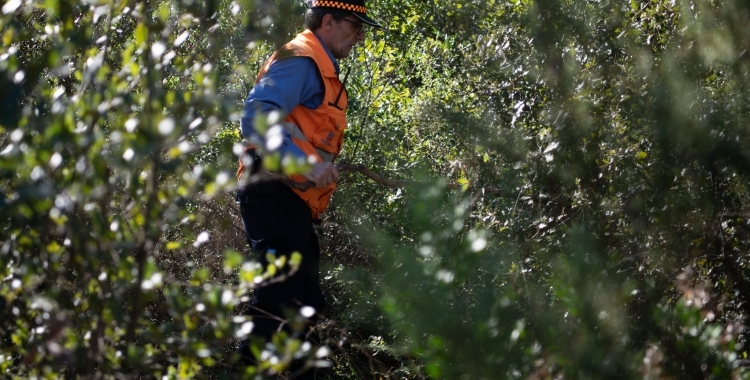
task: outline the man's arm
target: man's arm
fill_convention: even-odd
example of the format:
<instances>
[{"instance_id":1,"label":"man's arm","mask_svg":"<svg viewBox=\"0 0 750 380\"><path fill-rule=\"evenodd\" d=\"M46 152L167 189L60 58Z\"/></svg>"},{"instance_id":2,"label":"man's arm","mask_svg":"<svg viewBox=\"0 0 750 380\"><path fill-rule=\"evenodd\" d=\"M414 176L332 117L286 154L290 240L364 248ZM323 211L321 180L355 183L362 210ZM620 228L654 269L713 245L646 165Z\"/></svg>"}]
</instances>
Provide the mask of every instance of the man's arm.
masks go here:
<instances>
[{"instance_id":1,"label":"man's arm","mask_svg":"<svg viewBox=\"0 0 750 380\"><path fill-rule=\"evenodd\" d=\"M298 104L313 109L319 107L324 98L325 89L314 61L306 57L291 57L273 62L264 76L251 91L245 102L242 119L240 120L241 134L247 138L265 142L265 138L255 128L254 120L257 114L267 115L273 111L278 111L284 114L289 114ZM284 130L284 137L282 143L271 152L280 152L282 157L288 155L303 159L307 156L292 142L290 134Z\"/></svg>"}]
</instances>

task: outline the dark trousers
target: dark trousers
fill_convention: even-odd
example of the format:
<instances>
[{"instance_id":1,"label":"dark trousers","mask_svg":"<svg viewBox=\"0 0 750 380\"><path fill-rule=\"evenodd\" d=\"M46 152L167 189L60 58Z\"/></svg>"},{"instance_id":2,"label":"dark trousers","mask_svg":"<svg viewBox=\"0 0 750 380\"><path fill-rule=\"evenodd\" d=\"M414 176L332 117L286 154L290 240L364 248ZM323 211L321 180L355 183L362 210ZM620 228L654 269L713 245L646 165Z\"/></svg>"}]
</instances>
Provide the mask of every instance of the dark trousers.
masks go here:
<instances>
[{"instance_id":1,"label":"dark trousers","mask_svg":"<svg viewBox=\"0 0 750 380\"><path fill-rule=\"evenodd\" d=\"M313 227L311 211L308 205L287 186L277 181L256 183L238 191L237 195L247 240L257 261L266 267L268 263L266 256L269 250L275 250L276 257L287 256L288 260L293 252L299 252L302 256L302 261L298 270L292 274L287 270L281 271L280 275L287 276L283 281L272 281L260 284L254 291L253 299L247 314L252 316L254 327L251 335L269 340L273 334L281 329L289 330L284 321L289 313L298 313L301 306L311 306L317 311L321 311L326 304L320 287L319 274L320 252L319 243ZM240 354L247 359L250 355L245 341L240 348Z\"/></svg>"}]
</instances>

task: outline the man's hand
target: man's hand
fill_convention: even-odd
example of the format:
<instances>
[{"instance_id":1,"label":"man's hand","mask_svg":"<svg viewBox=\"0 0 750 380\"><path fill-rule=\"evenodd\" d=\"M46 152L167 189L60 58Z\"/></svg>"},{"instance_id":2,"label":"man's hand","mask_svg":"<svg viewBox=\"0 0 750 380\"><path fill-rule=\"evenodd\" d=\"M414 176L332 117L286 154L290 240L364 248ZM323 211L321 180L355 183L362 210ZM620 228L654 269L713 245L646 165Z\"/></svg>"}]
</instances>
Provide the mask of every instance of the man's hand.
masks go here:
<instances>
[{"instance_id":1,"label":"man's hand","mask_svg":"<svg viewBox=\"0 0 750 380\"><path fill-rule=\"evenodd\" d=\"M339 173L335 166L331 163L327 162L322 162L314 164L311 170L307 173L302 175L308 180L315 183L317 188L325 187L339 180Z\"/></svg>"}]
</instances>

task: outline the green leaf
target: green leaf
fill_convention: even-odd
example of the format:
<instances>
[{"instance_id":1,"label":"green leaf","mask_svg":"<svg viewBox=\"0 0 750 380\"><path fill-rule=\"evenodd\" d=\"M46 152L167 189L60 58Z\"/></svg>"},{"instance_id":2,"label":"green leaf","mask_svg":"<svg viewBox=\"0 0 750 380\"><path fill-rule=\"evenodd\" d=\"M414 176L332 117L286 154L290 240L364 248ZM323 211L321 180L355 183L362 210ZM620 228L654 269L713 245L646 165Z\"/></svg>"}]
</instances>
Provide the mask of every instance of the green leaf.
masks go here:
<instances>
[{"instance_id":1,"label":"green leaf","mask_svg":"<svg viewBox=\"0 0 750 380\"><path fill-rule=\"evenodd\" d=\"M299 252L296 252L292 253L291 258L289 262L290 266L293 270L297 270L299 267L302 261L302 256Z\"/></svg>"},{"instance_id":2,"label":"green leaf","mask_svg":"<svg viewBox=\"0 0 750 380\"><path fill-rule=\"evenodd\" d=\"M231 273L235 268L239 267L243 260L243 255L236 251L231 249L225 251L224 268L225 273Z\"/></svg>"},{"instance_id":3,"label":"green leaf","mask_svg":"<svg viewBox=\"0 0 750 380\"><path fill-rule=\"evenodd\" d=\"M147 41L149 32L148 31L148 27L143 23L138 23L135 30L134 37L135 37L136 45L142 47L146 42Z\"/></svg>"}]
</instances>

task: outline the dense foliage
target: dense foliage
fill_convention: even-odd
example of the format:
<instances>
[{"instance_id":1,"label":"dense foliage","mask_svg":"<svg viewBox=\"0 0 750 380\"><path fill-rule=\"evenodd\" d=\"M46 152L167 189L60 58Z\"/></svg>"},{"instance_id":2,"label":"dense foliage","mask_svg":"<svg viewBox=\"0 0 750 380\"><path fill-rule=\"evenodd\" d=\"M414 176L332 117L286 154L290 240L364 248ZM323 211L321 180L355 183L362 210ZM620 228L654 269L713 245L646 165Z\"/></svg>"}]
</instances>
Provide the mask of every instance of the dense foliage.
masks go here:
<instances>
[{"instance_id":1,"label":"dense foliage","mask_svg":"<svg viewBox=\"0 0 750 380\"><path fill-rule=\"evenodd\" d=\"M333 378L538 379L567 378L750 378L747 319L750 312L750 58L750 4L740 0L545 0L367 1L373 15L385 24L341 66L349 68L350 122L344 156L388 178L417 179L423 184L400 188L385 187L355 173L346 173L319 231L325 254L324 286L329 303L319 327L326 347L311 347L282 334L269 346L254 345L266 358L254 368L238 369L232 357L236 346L252 329L252 322L239 315L254 286L275 271L251 262L233 198L237 155L242 148L237 119L260 66L271 51L301 29L302 7L293 0L8 1L0 11L0 241L0 369L3 377L214 378L281 372L293 357L307 357L310 365L329 366Z\"/></svg>"}]
</instances>

